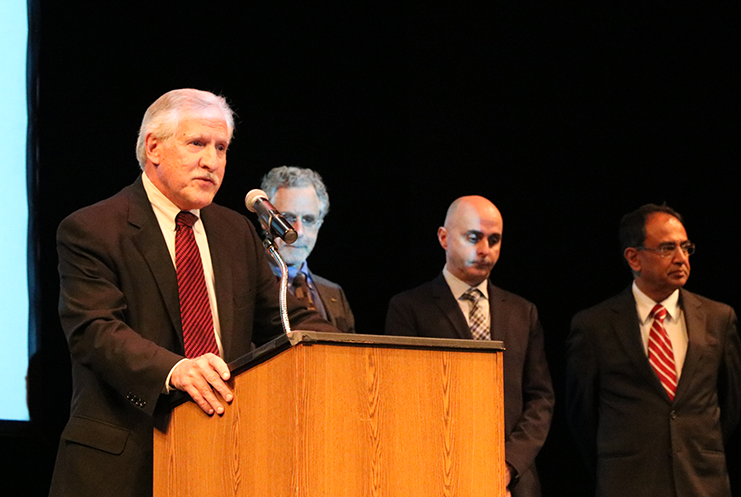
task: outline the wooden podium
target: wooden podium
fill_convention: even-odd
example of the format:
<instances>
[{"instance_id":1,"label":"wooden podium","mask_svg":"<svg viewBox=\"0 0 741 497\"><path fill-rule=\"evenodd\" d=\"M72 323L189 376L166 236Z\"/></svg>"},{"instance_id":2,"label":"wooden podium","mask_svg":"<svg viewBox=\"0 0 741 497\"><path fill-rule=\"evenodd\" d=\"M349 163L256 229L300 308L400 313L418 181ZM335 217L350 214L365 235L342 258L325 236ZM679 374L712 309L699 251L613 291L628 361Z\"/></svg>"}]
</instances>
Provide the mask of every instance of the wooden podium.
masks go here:
<instances>
[{"instance_id":1,"label":"wooden podium","mask_svg":"<svg viewBox=\"0 0 741 497\"><path fill-rule=\"evenodd\" d=\"M222 416L207 416L191 401L174 408L166 426L154 432L154 496L195 497L247 496L252 497L387 497L505 496L502 342L339 334L295 331L270 343L230 365L235 399Z\"/></svg>"}]
</instances>

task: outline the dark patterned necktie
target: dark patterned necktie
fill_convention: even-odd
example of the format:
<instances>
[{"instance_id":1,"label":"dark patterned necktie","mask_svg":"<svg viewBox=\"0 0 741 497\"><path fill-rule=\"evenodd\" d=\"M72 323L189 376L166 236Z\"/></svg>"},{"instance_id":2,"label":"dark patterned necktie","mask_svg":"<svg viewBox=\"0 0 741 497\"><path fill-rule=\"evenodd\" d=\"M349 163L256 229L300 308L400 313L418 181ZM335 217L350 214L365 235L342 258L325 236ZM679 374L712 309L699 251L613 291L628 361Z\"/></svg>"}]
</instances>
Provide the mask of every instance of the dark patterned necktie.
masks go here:
<instances>
[{"instance_id":1,"label":"dark patterned necktie","mask_svg":"<svg viewBox=\"0 0 741 497\"><path fill-rule=\"evenodd\" d=\"M486 322L485 312L479 301L483 298L483 294L478 289L471 287L459 298L462 300L467 300L473 303L472 304L469 315L469 328L474 340L490 340L490 334Z\"/></svg>"},{"instance_id":2,"label":"dark patterned necktie","mask_svg":"<svg viewBox=\"0 0 741 497\"><path fill-rule=\"evenodd\" d=\"M179 297L185 356L189 358L198 357L206 353L210 352L218 355L218 350L201 258L192 227L199 218L190 212L182 211L176 216L176 233L175 248Z\"/></svg>"},{"instance_id":3,"label":"dark patterned necktie","mask_svg":"<svg viewBox=\"0 0 741 497\"><path fill-rule=\"evenodd\" d=\"M677 384L676 370L672 346L667 333L663 326L663 322L667 313L666 309L661 305L657 305L652 309L652 314L654 318L650 331L648 344L649 356L649 361L656 374L666 391L670 399L673 400L675 395Z\"/></svg>"},{"instance_id":4,"label":"dark patterned necktie","mask_svg":"<svg viewBox=\"0 0 741 497\"><path fill-rule=\"evenodd\" d=\"M316 306L313 300L308 283L306 274L301 271L300 270L294 278L292 283L294 291L294 294L300 302L310 310L316 310Z\"/></svg>"}]
</instances>

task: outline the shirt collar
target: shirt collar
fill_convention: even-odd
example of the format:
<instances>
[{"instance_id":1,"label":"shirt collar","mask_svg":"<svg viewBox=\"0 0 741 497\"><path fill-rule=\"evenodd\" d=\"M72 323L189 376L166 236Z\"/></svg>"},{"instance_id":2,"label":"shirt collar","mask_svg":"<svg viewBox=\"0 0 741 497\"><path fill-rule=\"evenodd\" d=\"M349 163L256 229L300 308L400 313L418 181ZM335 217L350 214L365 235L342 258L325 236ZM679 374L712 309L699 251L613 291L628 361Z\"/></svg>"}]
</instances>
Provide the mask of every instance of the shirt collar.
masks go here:
<instances>
[{"instance_id":1,"label":"shirt collar","mask_svg":"<svg viewBox=\"0 0 741 497\"><path fill-rule=\"evenodd\" d=\"M146 173L142 173L142 180L145 191L150 202L153 208L158 215L160 222L165 221L167 230L175 232L176 227L176 215L183 210L179 208L158 189L148 177ZM201 231L202 227L202 223L200 217L200 209L194 209L189 211L198 217L198 220L193 227L195 231Z\"/></svg>"},{"instance_id":2,"label":"shirt collar","mask_svg":"<svg viewBox=\"0 0 741 497\"><path fill-rule=\"evenodd\" d=\"M650 318L651 312L657 303L640 290L634 281L632 285L632 291L636 304L639 320L643 324ZM672 321L677 320L681 311L681 307L679 303L679 288L668 297L658 304L662 305L667 311L667 320Z\"/></svg>"},{"instance_id":3,"label":"shirt collar","mask_svg":"<svg viewBox=\"0 0 741 497\"><path fill-rule=\"evenodd\" d=\"M312 282L307 263L305 260L300 267L299 269L294 266L287 266L289 282L293 280L300 270L302 272L307 276L307 281ZM271 257L269 258L270 266L274 275L280 278L280 268Z\"/></svg>"},{"instance_id":4,"label":"shirt collar","mask_svg":"<svg viewBox=\"0 0 741 497\"><path fill-rule=\"evenodd\" d=\"M455 276L448 270L446 265L443 270L443 275L455 299L458 300L471 286ZM482 293L484 298L488 300L488 280L486 279L475 287Z\"/></svg>"}]
</instances>

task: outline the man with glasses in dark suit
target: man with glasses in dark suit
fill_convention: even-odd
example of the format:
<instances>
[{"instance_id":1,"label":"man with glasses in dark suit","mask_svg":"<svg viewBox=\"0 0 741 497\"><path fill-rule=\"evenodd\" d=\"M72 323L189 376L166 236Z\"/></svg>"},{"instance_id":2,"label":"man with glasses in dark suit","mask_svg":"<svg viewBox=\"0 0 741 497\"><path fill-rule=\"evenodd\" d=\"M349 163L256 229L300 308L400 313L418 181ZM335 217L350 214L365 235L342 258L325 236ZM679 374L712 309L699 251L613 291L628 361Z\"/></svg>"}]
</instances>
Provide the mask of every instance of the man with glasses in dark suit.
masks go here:
<instances>
[{"instance_id":1,"label":"man with glasses in dark suit","mask_svg":"<svg viewBox=\"0 0 741 497\"><path fill-rule=\"evenodd\" d=\"M306 261L315 246L320 228L329 209L329 197L321 176L312 169L283 166L272 169L262 180L261 187L274 207L281 212L296 231L298 238L293 244L287 244L281 239L276 239L275 243L288 268L290 289L298 299L311 309L316 309L322 316L342 332L355 333L355 321L349 303L341 286L310 271ZM281 274L277 265L270 264L277 277Z\"/></svg>"},{"instance_id":2,"label":"man with glasses in dark suit","mask_svg":"<svg viewBox=\"0 0 741 497\"><path fill-rule=\"evenodd\" d=\"M567 381L566 402L568 419L588 466L596 477L596 496L671 497L731 496L723 444L736 425L739 417L741 397L741 348L737 331L737 316L732 308L684 290L690 271L690 257L696 248L688 239L681 216L669 207L648 204L623 217L620 228L620 238L624 257L633 274L633 284L622 293L574 316L567 344Z\"/></svg>"}]
</instances>

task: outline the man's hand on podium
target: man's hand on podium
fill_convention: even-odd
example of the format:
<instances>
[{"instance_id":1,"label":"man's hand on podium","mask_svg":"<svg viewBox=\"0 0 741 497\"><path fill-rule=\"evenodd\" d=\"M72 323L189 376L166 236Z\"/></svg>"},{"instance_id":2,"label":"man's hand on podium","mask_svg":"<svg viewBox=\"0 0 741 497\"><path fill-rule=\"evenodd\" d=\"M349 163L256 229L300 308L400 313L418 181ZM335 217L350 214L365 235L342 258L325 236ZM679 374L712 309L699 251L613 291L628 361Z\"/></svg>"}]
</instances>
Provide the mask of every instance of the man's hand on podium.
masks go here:
<instances>
[{"instance_id":1,"label":"man's hand on podium","mask_svg":"<svg viewBox=\"0 0 741 497\"><path fill-rule=\"evenodd\" d=\"M230 372L225 362L217 355L209 353L197 358L183 360L173 370L170 381L172 387L186 392L204 412L210 415L215 413L224 414L224 407L217 397L217 393L227 404L233 400L233 393L225 383L230 377Z\"/></svg>"}]
</instances>

